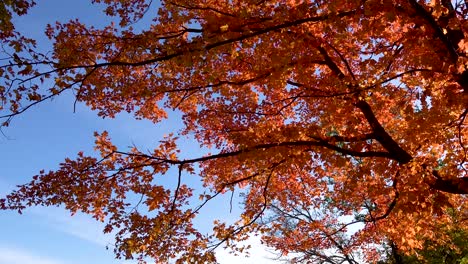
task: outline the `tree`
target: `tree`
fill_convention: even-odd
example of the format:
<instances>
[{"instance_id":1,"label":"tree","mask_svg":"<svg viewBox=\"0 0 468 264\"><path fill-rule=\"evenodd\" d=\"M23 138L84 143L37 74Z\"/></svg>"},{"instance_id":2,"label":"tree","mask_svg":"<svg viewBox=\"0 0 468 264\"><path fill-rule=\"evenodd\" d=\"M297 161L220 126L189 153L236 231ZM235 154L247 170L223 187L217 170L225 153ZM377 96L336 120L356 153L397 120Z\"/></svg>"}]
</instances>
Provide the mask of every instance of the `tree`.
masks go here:
<instances>
[{"instance_id":1,"label":"tree","mask_svg":"<svg viewBox=\"0 0 468 264\"><path fill-rule=\"evenodd\" d=\"M341 221L323 221L328 214L340 217L340 212L327 212L334 209L333 200L321 201L321 209L315 207L313 211L308 210L312 207L290 201L287 207L280 208L276 205L272 205L272 215L264 224L272 223L276 225L271 234L267 235L268 243L278 249L285 249L293 252L292 257L286 256L284 250L279 252L278 259L288 261L288 263L305 263L336 264L341 263L356 264L361 262L363 258L372 259L373 263L388 264L445 263L466 263L468 259L468 235L459 225L465 223L448 210L448 215L452 218L451 225L448 230L441 227L439 233L449 237L443 243L427 240L423 242L423 247L415 250L412 254L401 250L393 241L383 240L380 245L372 245L372 250L366 250L353 235L353 231L357 228L349 229L352 225L364 222L361 215L355 215L354 219L345 223ZM316 222L328 223L320 227ZM302 235L307 232L307 236ZM323 246L324 242L328 246Z\"/></svg>"},{"instance_id":2,"label":"tree","mask_svg":"<svg viewBox=\"0 0 468 264\"><path fill-rule=\"evenodd\" d=\"M446 245L436 246L430 241L426 241L423 249L417 250L416 255L403 255L398 253L395 245L390 244L388 256L386 260L379 263L395 264L400 263L408 264L427 263L435 264L438 263L462 264L468 262L468 246L466 242L468 238L467 234L464 232L456 231L449 233L450 239ZM454 245L456 245L456 249L454 249Z\"/></svg>"},{"instance_id":3,"label":"tree","mask_svg":"<svg viewBox=\"0 0 468 264\"><path fill-rule=\"evenodd\" d=\"M288 207L272 204L271 216L265 220L262 224L274 226L265 237L266 242L278 250L278 260L283 260L291 263L343 264L341 263L354 264L358 264L362 258L362 252L358 246L354 244L352 236L347 229L354 224L362 222L356 218L353 222L344 223L335 219L342 215L338 211L334 210L333 204L330 200L320 201L320 208L314 207L303 203L295 204L289 200ZM331 213L335 217L331 219L327 218Z\"/></svg>"},{"instance_id":4,"label":"tree","mask_svg":"<svg viewBox=\"0 0 468 264\"><path fill-rule=\"evenodd\" d=\"M261 221L274 206L290 210L291 205L301 204L309 211L320 210L326 201L331 201L326 216L296 230L300 236L335 225L345 216L354 216L365 225L354 236L352 246L362 248L371 261L377 243L390 240L404 253L420 248L427 239L441 243L449 239L440 229L454 227L447 212L454 212L466 223L468 183L465 119L468 113L468 3L459 1L377 0L297 1L232 0L220 1L181 0L163 1L158 5L148 0L92 0L106 6L106 15L119 17L120 24L99 28L84 25L78 20L48 26L46 33L54 44L53 53L42 54L35 51L35 43L1 35L4 56L11 58L1 68L0 100L5 126L26 110L70 90L74 91L77 102L83 102L103 117L111 118L125 110L137 118L158 122L167 117L167 110L181 112L184 128L167 137L152 151L117 149L106 132L96 133L96 149L101 157L79 153L75 159L66 158L57 171L42 172L1 201L1 209L21 210L32 205L63 205L72 212L81 211L107 223L105 232L116 231L116 257L150 257L162 261L176 257L181 261L204 262L215 261L212 249L224 243L237 250L236 243L254 232L264 233L266 243L281 245L284 252L294 251L295 244L270 239L280 225ZM202 207L220 194L236 189L244 189L246 201L239 221L233 225L215 221L212 235L201 234L191 223ZM202 146L212 148L213 154L187 159L178 158L179 148L177 138L192 135ZM185 184L185 174L197 174L205 185L200 207L191 197L197 191ZM172 167L176 168L177 187L171 190L157 183L156 175L173 174ZM146 29L137 31L130 26L145 16L153 19ZM137 206L130 203L135 195L142 196ZM329 242L309 246L327 248ZM55 82L51 87L44 85L46 79Z\"/></svg>"}]
</instances>

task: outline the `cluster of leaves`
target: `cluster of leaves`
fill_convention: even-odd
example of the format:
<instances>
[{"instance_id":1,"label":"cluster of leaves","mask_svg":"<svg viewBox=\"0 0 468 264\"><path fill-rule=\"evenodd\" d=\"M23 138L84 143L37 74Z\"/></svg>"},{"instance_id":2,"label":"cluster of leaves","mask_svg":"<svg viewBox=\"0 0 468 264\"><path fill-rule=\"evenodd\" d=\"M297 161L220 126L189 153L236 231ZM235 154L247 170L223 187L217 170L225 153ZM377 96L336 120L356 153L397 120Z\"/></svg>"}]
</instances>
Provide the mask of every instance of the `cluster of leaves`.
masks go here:
<instances>
[{"instance_id":1,"label":"cluster of leaves","mask_svg":"<svg viewBox=\"0 0 468 264\"><path fill-rule=\"evenodd\" d=\"M354 220L347 222L343 220L336 222L327 221L325 226L319 226L325 221L319 221L327 216L332 200L321 201L322 209L311 211L297 204L290 212L273 205L271 217L264 224L274 223L278 225L269 236L269 244L276 246L274 248L291 250L292 256L283 251L278 253L278 259L290 263L310 263L333 264L343 263L354 264L362 263L363 259L372 260L372 263L383 264L400 264L433 263L462 264L468 262L468 233L461 227L464 223L451 209L446 212L452 217L452 226L440 227L438 233L447 237L443 241L437 240L424 240L422 246L411 253L400 248L392 241L385 239L379 243L371 244L372 250L365 250L353 233L359 229L349 227L355 224L362 223L362 214L355 215ZM335 216L342 215L337 211L329 213ZM303 233L308 233L309 237L304 237ZM304 232L304 228L308 228L307 232Z\"/></svg>"},{"instance_id":2,"label":"cluster of leaves","mask_svg":"<svg viewBox=\"0 0 468 264\"><path fill-rule=\"evenodd\" d=\"M390 240L402 251L410 253L424 246L424 240L442 244L450 238L440 229L455 226L447 211L452 210L466 223L468 185L465 119L468 113L468 3L456 1L380 0L296 1L286 0L169 0L156 4L146 0L95 0L107 6L104 13L121 18L119 26L111 25L101 28L86 25L77 20L47 26L46 33L55 46L51 55L34 52L34 41L1 35L3 54L10 59L0 67L0 106L5 125L32 106L72 89L78 102L84 103L103 117L111 118L125 110L137 118L158 122L167 117L167 110L181 111L184 128L176 133L181 136L192 136L204 147L211 147L217 153L181 160L176 136L165 138L153 151L145 152L138 149L122 150L114 146L106 133L96 134L96 149L101 158L80 154L74 159L66 159L57 171L43 172L0 201L1 209L21 210L32 205L64 205L68 210L88 213L107 223L105 232L116 231L115 253L119 257L150 257L162 262L175 257L181 262L215 262L213 250L223 243L238 251L243 251L235 244L255 232L263 233L264 242L285 253L306 249L323 250L339 245L346 229L351 223L361 223L363 227L339 250L350 259L349 252L360 251L370 262L378 259L376 244ZM201 209L220 194L240 188L245 191L245 203L239 220L233 224L215 221L212 234L203 234L191 223ZM193 200L194 188L184 184L185 175L196 173L206 189L199 206ZM293 230L281 218L270 218L268 213L275 210L296 217ZM128 26L149 15L153 21L143 30L137 32ZM170 189L159 183L160 176L168 174L177 179L177 187ZM44 80L54 81L51 87L46 86ZM142 198L136 202L130 201L135 195ZM341 221L350 217L355 219L350 223ZM5 6L16 6L7 1Z\"/></svg>"},{"instance_id":3,"label":"cluster of leaves","mask_svg":"<svg viewBox=\"0 0 468 264\"><path fill-rule=\"evenodd\" d=\"M15 29L13 24L11 20L12 18L12 12L18 15L24 15L27 13L28 9L35 5L35 2L32 0L5 0L0 3L0 39L11 37L15 34Z\"/></svg>"},{"instance_id":4,"label":"cluster of leaves","mask_svg":"<svg viewBox=\"0 0 468 264\"><path fill-rule=\"evenodd\" d=\"M452 231L448 234L450 238L446 245L439 245L435 246L431 241L426 241L424 247L421 249L417 250L415 255L408 255L400 254L395 246L395 245L390 244L387 249L388 256L386 260L378 262L381 264L414 264L423 263L436 264L440 263L453 264L464 264L468 263L468 246L466 242L468 239L468 233L458 230L456 231Z\"/></svg>"}]
</instances>

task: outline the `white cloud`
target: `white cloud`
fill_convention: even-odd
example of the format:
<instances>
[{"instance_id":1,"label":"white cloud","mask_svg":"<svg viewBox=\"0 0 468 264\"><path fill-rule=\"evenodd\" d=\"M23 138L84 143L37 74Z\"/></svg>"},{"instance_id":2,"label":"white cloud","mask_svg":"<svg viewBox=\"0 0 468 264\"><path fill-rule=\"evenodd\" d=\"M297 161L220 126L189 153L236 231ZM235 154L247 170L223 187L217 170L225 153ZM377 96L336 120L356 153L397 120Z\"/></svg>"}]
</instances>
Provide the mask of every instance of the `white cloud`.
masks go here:
<instances>
[{"instance_id":1,"label":"white cloud","mask_svg":"<svg viewBox=\"0 0 468 264\"><path fill-rule=\"evenodd\" d=\"M71 262L66 262L50 258L46 256L42 256L20 249L8 247L0 245L0 263L5 264L67 264Z\"/></svg>"}]
</instances>

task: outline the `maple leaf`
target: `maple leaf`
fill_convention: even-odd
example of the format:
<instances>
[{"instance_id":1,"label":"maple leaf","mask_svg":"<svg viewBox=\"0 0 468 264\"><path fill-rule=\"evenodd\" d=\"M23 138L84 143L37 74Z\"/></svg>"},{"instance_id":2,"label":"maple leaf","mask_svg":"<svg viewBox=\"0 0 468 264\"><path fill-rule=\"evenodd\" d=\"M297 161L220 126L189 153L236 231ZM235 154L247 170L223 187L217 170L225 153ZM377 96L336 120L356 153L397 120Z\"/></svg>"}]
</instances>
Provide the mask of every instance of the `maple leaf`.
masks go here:
<instances>
[{"instance_id":1,"label":"maple leaf","mask_svg":"<svg viewBox=\"0 0 468 264\"><path fill-rule=\"evenodd\" d=\"M402 251L411 252L423 246L423 241L444 241L441 229L466 228L453 222L466 220L468 186L467 163L468 68L466 46L468 33L467 4L450 1L352 1L217 1L183 0L163 1L156 7L146 0L93 0L106 6L105 14L120 17L120 24L97 28L86 25L77 20L47 26L46 33L55 46L50 55L35 51L35 41L16 34L10 20L12 10L21 16L32 5L33 1L5 2L0 5L2 24L0 39L8 45L3 54L11 60L0 67L0 107L5 126L25 111L68 90L75 90L76 102L83 102L101 116L111 118L123 111L156 123L167 117L167 110L180 110L184 129L164 139L153 151L117 149L106 132L96 135L97 158L80 153L76 159L67 158L56 171L41 173L0 201L2 209L22 210L31 205L63 205L72 212L81 211L107 222L106 231L117 229L115 255L126 258L147 257L163 262L177 257L180 262L215 262L213 249L223 244L236 251L245 250L235 242L244 240L252 233L262 233L264 241L285 254L313 247L322 252L339 246L343 256L352 257L351 251L360 249L372 262L376 256L375 244L389 240ZM218 220L213 225L213 234L203 235L192 222L214 198L240 189L245 193L240 219L231 225ZM177 143L177 136L193 135L202 147L212 148L214 154L182 159L178 152L191 152ZM186 179L186 174L197 174L204 187L200 205L193 198L195 191ZM341 242L350 223L362 223L362 228L346 244ZM155 177L175 174L176 186L171 188L158 184ZM146 16L150 19L145 29L137 31L128 26ZM280 212L281 217L263 221L271 212ZM51 89L42 85L47 78L55 83ZM285 216L296 217L293 222L285 222ZM356 220L346 224L341 221L350 217ZM130 197L142 197L136 205Z\"/></svg>"}]
</instances>

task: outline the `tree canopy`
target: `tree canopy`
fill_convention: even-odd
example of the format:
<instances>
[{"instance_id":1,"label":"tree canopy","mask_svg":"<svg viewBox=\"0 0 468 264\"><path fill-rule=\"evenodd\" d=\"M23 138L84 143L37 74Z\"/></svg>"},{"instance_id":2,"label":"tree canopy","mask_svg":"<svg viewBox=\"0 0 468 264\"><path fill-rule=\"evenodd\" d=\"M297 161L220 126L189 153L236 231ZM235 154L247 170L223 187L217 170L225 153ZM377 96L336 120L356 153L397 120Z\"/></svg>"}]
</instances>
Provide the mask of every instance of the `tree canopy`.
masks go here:
<instances>
[{"instance_id":1,"label":"tree canopy","mask_svg":"<svg viewBox=\"0 0 468 264\"><path fill-rule=\"evenodd\" d=\"M350 225L360 222L364 226L346 240L342 252L361 251L368 261L379 260L377 245L389 240L405 253L424 247L424 241L449 242L448 231L467 228L468 207L467 142L466 118L468 109L468 2L441 0L347 0L325 1L265 0L92 0L105 8L104 13L119 18L119 23L99 28L83 24L80 20L62 21L46 27L45 32L53 44L53 52L43 54L37 51L35 41L16 32L11 20L12 14L22 15L33 5L32 1L4 1L0 6L0 35L3 61L0 70L0 107L3 126L9 126L17 115L67 91L74 91L76 102L85 104L107 119L126 111L136 118L159 122L167 117L168 111L179 111L184 128L162 139L153 150L119 149L112 142L107 132L96 133L96 155L81 153L64 161L56 171L43 171L0 201L1 209L22 210L31 205L63 205L72 212L81 211L107 223L105 232L116 232L116 257L150 257L162 262L175 257L180 262L215 262L213 249L223 243L238 251L244 250L235 244L253 233L261 233L264 242L285 254L306 249L324 249L335 247ZM241 217L233 225L215 220L212 234L201 233L191 221L219 195L240 188L245 194ZM179 152L187 152L177 139L181 137L193 137L213 154L183 159ZM193 198L195 191L187 182L187 174L195 174L203 182L204 194ZM158 181L166 173L178 180L175 188L167 188ZM286 225L283 217L269 217L274 210L295 219L293 229ZM143 30L136 30L131 26L143 18L149 19ZM135 195L142 198L136 205L130 198Z\"/></svg>"}]
</instances>

